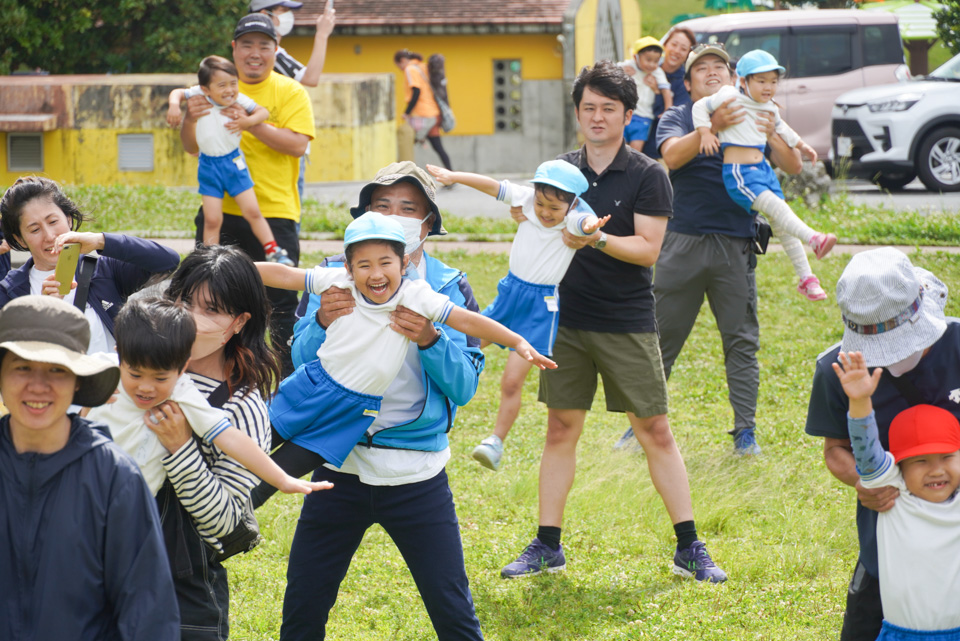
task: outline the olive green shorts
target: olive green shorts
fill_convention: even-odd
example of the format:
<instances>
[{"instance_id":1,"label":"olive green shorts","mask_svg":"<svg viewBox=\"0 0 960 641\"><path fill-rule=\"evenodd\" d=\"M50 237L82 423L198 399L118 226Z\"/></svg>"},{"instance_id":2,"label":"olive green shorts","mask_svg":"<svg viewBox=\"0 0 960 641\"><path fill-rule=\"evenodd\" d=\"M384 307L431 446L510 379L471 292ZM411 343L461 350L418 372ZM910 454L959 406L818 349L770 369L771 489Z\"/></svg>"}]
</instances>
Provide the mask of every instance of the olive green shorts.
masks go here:
<instances>
[{"instance_id":1,"label":"olive green shorts","mask_svg":"<svg viewBox=\"0 0 960 641\"><path fill-rule=\"evenodd\" d=\"M667 390L657 333L607 333L578 330L560 326L551 357L558 363L558 369L540 371L539 400L552 409L590 409L596 392L598 373L602 379L608 412L630 412L641 418L667 414Z\"/></svg>"}]
</instances>

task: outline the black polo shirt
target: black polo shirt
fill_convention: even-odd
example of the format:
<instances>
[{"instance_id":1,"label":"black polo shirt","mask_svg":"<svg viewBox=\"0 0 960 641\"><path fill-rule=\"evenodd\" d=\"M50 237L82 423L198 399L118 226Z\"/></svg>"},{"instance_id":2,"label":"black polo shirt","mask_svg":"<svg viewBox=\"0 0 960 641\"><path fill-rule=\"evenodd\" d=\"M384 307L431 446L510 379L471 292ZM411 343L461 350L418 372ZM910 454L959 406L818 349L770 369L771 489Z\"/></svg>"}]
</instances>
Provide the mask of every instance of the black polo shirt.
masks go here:
<instances>
[{"instance_id":1,"label":"black polo shirt","mask_svg":"<svg viewBox=\"0 0 960 641\"><path fill-rule=\"evenodd\" d=\"M559 286L560 308L560 325L574 329L615 333L656 332L651 268L623 262L589 246L578 251ZM587 164L586 152L583 148L563 154L558 157L579 167L590 185L582 197L600 217L612 215L602 231L611 236L635 236L634 214L671 218L673 191L666 172L658 163L624 144L613 161L599 176Z\"/></svg>"}]
</instances>

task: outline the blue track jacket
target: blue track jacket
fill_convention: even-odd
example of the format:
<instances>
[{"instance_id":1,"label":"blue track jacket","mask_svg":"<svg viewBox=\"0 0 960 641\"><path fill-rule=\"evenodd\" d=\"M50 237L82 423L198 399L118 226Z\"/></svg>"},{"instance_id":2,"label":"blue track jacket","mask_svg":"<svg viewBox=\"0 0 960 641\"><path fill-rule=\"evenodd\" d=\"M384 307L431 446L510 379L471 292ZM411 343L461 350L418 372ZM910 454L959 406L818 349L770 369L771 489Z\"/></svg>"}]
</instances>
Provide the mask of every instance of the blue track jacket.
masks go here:
<instances>
[{"instance_id":1,"label":"blue track jacket","mask_svg":"<svg viewBox=\"0 0 960 641\"><path fill-rule=\"evenodd\" d=\"M15 641L125 640L179 641L179 611L160 527L156 504L133 459L84 419L72 416L70 436L64 448L52 454L17 453L11 439L8 415L0 420L0 625L0 639Z\"/></svg>"},{"instance_id":2,"label":"blue track jacket","mask_svg":"<svg viewBox=\"0 0 960 641\"><path fill-rule=\"evenodd\" d=\"M465 335L449 327L437 325L441 332L441 338L429 348L420 350L426 395L420 416L411 423L390 427L366 436L366 444L370 446L425 451L441 451L448 447L447 433L452 427L458 406L465 406L474 397L484 365L484 356L479 347L479 340ZM302 318L295 324L292 357L295 367L316 359L317 352L325 337L325 330L317 324L315 315L320 303L320 296L311 295L303 298L298 314ZM465 274L425 254L427 281L434 290L448 296L454 304L474 312L480 312ZM326 259L321 265L331 267L341 267L344 259L341 255Z\"/></svg>"}]
</instances>

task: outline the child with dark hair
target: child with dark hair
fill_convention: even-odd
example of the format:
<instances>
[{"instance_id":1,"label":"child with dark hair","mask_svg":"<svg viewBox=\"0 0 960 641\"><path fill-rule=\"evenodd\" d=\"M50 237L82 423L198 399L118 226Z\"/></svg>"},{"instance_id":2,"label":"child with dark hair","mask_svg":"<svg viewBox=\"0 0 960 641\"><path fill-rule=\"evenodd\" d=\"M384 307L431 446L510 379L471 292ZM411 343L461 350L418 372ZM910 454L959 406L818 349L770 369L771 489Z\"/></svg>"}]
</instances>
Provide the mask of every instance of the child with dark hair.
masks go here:
<instances>
[{"instance_id":1,"label":"child with dark hair","mask_svg":"<svg viewBox=\"0 0 960 641\"><path fill-rule=\"evenodd\" d=\"M578 168L562 159L543 162L536 170L532 188L471 173L450 171L431 165L426 168L442 185L463 184L522 209L524 219L519 225L511 248L509 273L498 284L497 297L481 313L528 338L535 349L550 357L558 325L559 308L558 287L576 252L564 243L564 230L575 236L588 236L604 225L610 216L599 219L580 195L588 189L588 182ZM501 379L501 400L493 434L484 439L473 451L472 457L489 469L498 470L503 452L503 444L520 411L523 384L531 368L528 361L511 351Z\"/></svg>"},{"instance_id":2,"label":"child with dark hair","mask_svg":"<svg viewBox=\"0 0 960 641\"><path fill-rule=\"evenodd\" d=\"M186 89L176 89L170 93L166 122L172 126L179 126L181 119L180 102L198 95L205 95L213 108L208 114L198 119L196 125L196 138L200 153L198 168L199 191L202 197L204 220L203 240L206 245L219 244L221 227L223 222L223 197L225 192L235 199L244 218L263 247L268 261L294 266L285 249L278 246L272 231L261 212L253 189L254 185L239 147L242 132L267 120L269 111L238 91L238 72L233 62L219 56L208 56L201 61L198 73L199 84ZM239 106L246 113L235 119L224 114L223 109Z\"/></svg>"},{"instance_id":3,"label":"child with dark hair","mask_svg":"<svg viewBox=\"0 0 960 641\"><path fill-rule=\"evenodd\" d=\"M657 96L662 96L664 111L673 106L673 92L664 72L660 67L660 61L664 51L663 47L657 39L651 36L646 36L637 40L631 47L631 58L618 63L637 85L638 97L630 122L625 129L624 136L630 146L642 152L649 135L654 116L654 106ZM648 84L647 76L652 76L652 83Z\"/></svg>"},{"instance_id":4,"label":"child with dark hair","mask_svg":"<svg viewBox=\"0 0 960 641\"><path fill-rule=\"evenodd\" d=\"M391 328L390 315L400 304L436 323L442 323L467 335L513 347L521 357L543 369L556 365L537 351L523 337L491 319L456 306L447 296L434 291L425 280L403 278L408 262L403 228L393 217L369 211L348 224L344 237L346 268L315 267L312 271L265 263L256 263L266 286L320 294L333 286L352 290L357 305L351 314L335 319L326 330L326 338L314 361L304 364L282 383L270 406L271 422L278 435L286 441L272 456L286 470L299 476L328 462L340 468L378 414L383 395L400 371L407 356L410 339ZM263 485L254 492L254 506L262 504L273 492Z\"/></svg>"},{"instance_id":5,"label":"child with dark hair","mask_svg":"<svg viewBox=\"0 0 960 641\"><path fill-rule=\"evenodd\" d=\"M160 490L165 478L162 459L170 454L145 422L149 420L156 424L167 419L160 406L168 401L176 402L196 436L206 443L212 443L252 472L287 493L308 493L330 487L328 483L310 483L293 478L284 473L249 436L231 427L230 421L223 411L212 407L198 391L185 372L196 335L196 327L193 317L183 304L167 300L142 298L128 302L117 316L115 328L120 370L120 385L116 402L91 409L87 418L108 425L116 443L134 458L154 495Z\"/></svg>"}]
</instances>

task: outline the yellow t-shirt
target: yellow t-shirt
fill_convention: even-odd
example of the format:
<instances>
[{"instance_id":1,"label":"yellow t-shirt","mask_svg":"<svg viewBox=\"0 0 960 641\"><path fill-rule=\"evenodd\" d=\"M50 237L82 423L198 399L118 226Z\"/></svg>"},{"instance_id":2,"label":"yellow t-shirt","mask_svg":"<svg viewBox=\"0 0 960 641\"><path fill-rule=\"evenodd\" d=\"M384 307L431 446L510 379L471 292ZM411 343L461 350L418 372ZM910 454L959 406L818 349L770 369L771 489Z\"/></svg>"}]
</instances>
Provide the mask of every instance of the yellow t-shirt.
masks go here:
<instances>
[{"instance_id":1,"label":"yellow t-shirt","mask_svg":"<svg viewBox=\"0 0 960 641\"><path fill-rule=\"evenodd\" d=\"M412 97L414 87L420 88L420 96L410 115L429 118L435 118L440 116L440 110L437 104L429 81L429 77L426 65L413 59L405 69L406 84L404 109Z\"/></svg>"},{"instance_id":2,"label":"yellow t-shirt","mask_svg":"<svg viewBox=\"0 0 960 641\"><path fill-rule=\"evenodd\" d=\"M243 132L240 146L254 184L254 190L262 215L269 218L283 218L299 221L301 209L297 187L300 159L274 150L248 132ZM239 83L239 91L269 111L268 124L306 135L312 140L315 136L315 125L311 102L306 91L298 82L272 71L266 80L256 84ZM241 215L240 210L233 198L225 196L223 210L227 214Z\"/></svg>"}]
</instances>

